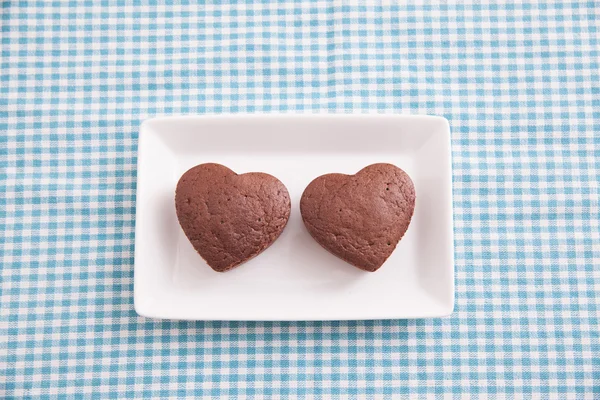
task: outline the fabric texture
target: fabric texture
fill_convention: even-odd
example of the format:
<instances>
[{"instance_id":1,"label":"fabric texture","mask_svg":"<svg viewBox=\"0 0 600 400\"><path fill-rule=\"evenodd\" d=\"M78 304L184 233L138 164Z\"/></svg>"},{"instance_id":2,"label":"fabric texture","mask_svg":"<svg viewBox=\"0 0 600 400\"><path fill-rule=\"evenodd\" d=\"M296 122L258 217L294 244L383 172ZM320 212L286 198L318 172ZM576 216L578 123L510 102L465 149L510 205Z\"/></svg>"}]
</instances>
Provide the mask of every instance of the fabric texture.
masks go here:
<instances>
[{"instance_id":1,"label":"fabric texture","mask_svg":"<svg viewBox=\"0 0 600 400\"><path fill-rule=\"evenodd\" d=\"M112 1L4 1L1 5L0 139L0 248L1 266L0 397L8 399L109 398L347 398L600 399L600 231L599 227L600 111L599 3L576 1L395 5L331 1L223 2L207 5ZM140 121L155 115L241 113L363 113L437 114L449 119L452 131L455 230L456 304L452 317L420 320L266 323L153 321L138 317L133 308L133 266L137 140Z\"/></svg>"}]
</instances>

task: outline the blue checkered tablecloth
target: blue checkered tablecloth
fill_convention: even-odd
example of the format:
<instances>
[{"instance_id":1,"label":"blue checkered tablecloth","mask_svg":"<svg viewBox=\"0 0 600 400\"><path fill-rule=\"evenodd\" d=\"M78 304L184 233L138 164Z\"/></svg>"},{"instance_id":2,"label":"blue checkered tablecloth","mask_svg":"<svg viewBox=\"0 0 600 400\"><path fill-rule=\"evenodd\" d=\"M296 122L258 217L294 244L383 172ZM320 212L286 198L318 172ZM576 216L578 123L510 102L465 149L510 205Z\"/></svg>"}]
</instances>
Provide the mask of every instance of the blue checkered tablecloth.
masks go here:
<instances>
[{"instance_id":1,"label":"blue checkered tablecloth","mask_svg":"<svg viewBox=\"0 0 600 400\"><path fill-rule=\"evenodd\" d=\"M0 138L0 256L1 260L0 325L0 397L6 399L235 397L240 398L541 398L600 399L600 45L600 2L571 1L389 6L337 1L223 2L209 5L108 1L4 1L1 5ZM456 307L451 318L383 321L264 323L154 321L136 316L133 307L133 266L137 140L140 121L155 115L232 113L356 112L437 114L447 117L452 127L456 269Z\"/></svg>"}]
</instances>

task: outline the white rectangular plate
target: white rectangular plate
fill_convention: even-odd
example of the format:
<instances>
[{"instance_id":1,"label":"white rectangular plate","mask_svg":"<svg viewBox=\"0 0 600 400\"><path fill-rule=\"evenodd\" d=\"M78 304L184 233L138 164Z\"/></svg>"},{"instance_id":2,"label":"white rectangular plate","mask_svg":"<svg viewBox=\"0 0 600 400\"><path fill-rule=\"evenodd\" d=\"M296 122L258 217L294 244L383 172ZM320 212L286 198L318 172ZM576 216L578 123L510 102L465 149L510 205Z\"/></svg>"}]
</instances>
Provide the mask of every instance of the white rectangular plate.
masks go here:
<instances>
[{"instance_id":1,"label":"white rectangular plate","mask_svg":"<svg viewBox=\"0 0 600 400\"><path fill-rule=\"evenodd\" d=\"M142 124L139 137L134 292L135 309L140 315L155 318L199 320L328 320L414 318L443 316L452 313L454 302L454 273L451 154L449 124L444 118L431 116L337 115L292 116L246 116L174 117L151 119ZM174 202L175 187L180 176L192 166L208 162L220 163L239 173L259 171L274 175L286 185L291 196L292 210L288 225L274 244L257 257L226 273L214 272L194 250L178 224ZM314 241L302 223L298 203L304 188L317 176L327 173L353 174L370 163L390 162L405 170L414 181L417 196L414 217L405 235L392 255L378 272L371 273L360 270L333 256Z\"/></svg>"}]
</instances>

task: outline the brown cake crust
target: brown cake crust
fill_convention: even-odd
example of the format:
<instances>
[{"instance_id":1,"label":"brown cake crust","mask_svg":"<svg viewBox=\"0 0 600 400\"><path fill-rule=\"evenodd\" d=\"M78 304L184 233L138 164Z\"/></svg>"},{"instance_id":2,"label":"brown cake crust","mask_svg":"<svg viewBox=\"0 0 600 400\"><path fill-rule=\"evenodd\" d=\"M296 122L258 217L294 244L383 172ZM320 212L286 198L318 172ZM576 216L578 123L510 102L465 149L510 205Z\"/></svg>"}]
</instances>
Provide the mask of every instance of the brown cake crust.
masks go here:
<instances>
[{"instance_id":1,"label":"brown cake crust","mask_svg":"<svg viewBox=\"0 0 600 400\"><path fill-rule=\"evenodd\" d=\"M220 272L227 271L254 257L263 251L275 241L284 229L290 216L291 205L289 193L283 183L269 174L257 172L239 175L223 165L212 163L196 165L181 176L177 185L175 199L177 217L184 232L196 250L213 270Z\"/></svg>"},{"instance_id":2,"label":"brown cake crust","mask_svg":"<svg viewBox=\"0 0 600 400\"><path fill-rule=\"evenodd\" d=\"M313 238L327 250L351 264L363 270L373 272L380 268L394 250L409 226L414 210L416 196L413 182L406 172L391 164L380 163L367 166L354 175L336 174L327 174L316 178L307 186L301 198L300 209L304 223Z\"/></svg>"}]
</instances>

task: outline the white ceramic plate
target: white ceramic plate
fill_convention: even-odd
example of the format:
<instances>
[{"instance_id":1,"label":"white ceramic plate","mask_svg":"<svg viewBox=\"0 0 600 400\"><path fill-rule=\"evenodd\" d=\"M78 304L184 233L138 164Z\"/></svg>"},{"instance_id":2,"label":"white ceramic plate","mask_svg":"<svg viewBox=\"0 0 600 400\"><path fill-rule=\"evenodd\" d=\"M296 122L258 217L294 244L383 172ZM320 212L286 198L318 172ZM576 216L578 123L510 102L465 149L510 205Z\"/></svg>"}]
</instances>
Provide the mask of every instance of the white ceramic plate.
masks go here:
<instances>
[{"instance_id":1,"label":"white ceramic plate","mask_svg":"<svg viewBox=\"0 0 600 400\"><path fill-rule=\"evenodd\" d=\"M141 125L139 138L134 291L135 309L140 315L155 318L199 320L328 320L442 317L452 312L454 303L454 273L451 154L449 125L446 119L432 116L336 115L309 116L250 116L172 117L147 120ZM174 203L174 191L179 177L192 166L208 162L221 163L239 173L262 171L276 176L287 186L293 203L289 224L275 243L257 257L226 273L214 272L194 250L178 224ZM367 165L380 162L392 163L404 169L414 181L417 196L414 217L405 235L392 255L377 272L371 273L360 270L333 256L312 239L302 223L298 203L304 188L317 176L333 172L353 174Z\"/></svg>"}]
</instances>

